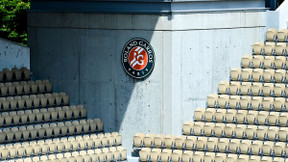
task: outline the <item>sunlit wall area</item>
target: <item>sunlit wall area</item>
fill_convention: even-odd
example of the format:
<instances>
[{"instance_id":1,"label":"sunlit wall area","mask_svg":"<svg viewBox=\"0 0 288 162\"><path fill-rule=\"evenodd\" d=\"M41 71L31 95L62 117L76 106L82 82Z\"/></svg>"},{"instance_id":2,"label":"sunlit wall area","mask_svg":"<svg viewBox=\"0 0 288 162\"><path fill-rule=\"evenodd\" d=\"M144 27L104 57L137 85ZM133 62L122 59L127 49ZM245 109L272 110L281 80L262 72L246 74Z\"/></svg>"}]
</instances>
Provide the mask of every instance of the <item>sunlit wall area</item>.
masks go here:
<instances>
[{"instance_id":1,"label":"sunlit wall area","mask_svg":"<svg viewBox=\"0 0 288 162\"><path fill-rule=\"evenodd\" d=\"M217 84L223 80L228 80L230 68L239 65L242 56L251 53L251 45L258 41L264 41L264 30L267 26L265 0L232 0L222 1L214 0L198 1L188 0L162 1L158 0L143 1L139 0L121 1L79 1L32 0L28 23L29 37L29 45L31 49L31 68L37 78L49 78L53 83L55 90L65 90L71 97L71 103L84 104L88 109L88 116L101 118L107 131L119 131L123 136L123 143L126 148L130 149L132 145L132 137L137 132L150 133L180 134L182 122L193 119L193 112L196 108L205 106L207 94L217 93ZM154 49L155 55L155 65L151 75L144 79L135 79L126 74L121 61L122 51L126 43L131 39L136 37L140 37L148 41Z\"/></svg>"}]
</instances>

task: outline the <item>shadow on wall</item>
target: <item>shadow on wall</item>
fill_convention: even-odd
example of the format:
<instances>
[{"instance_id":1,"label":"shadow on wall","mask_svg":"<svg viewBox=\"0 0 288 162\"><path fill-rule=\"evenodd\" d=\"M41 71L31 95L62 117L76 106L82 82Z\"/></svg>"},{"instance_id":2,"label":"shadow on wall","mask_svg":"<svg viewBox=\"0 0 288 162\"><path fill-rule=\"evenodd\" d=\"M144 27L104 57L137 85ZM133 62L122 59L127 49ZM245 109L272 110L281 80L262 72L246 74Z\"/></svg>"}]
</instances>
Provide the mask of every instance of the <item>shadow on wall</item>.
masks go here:
<instances>
[{"instance_id":1,"label":"shadow on wall","mask_svg":"<svg viewBox=\"0 0 288 162\"><path fill-rule=\"evenodd\" d=\"M156 65L152 74L146 79L142 81L135 80L126 74L122 66L121 59L121 53L126 42L135 37L141 37L151 42L153 36L155 40L151 43L155 51L159 64L162 56L160 52L162 49L161 43L162 33L154 31L159 16L155 15L140 15L98 14L46 13L29 13L29 45L31 49L31 68L35 75L36 79L47 79L51 80L54 86L54 91L65 91L70 97L70 104L84 104L88 109L88 117L91 118L99 117L104 123L105 131L109 132L114 131L123 131L122 134L132 136L138 131L142 130L148 132L152 129L160 131L161 104L162 96L161 91L162 87L161 82L162 67ZM152 116L157 118L152 120L159 120L158 124L153 125L151 121Z\"/></svg>"}]
</instances>

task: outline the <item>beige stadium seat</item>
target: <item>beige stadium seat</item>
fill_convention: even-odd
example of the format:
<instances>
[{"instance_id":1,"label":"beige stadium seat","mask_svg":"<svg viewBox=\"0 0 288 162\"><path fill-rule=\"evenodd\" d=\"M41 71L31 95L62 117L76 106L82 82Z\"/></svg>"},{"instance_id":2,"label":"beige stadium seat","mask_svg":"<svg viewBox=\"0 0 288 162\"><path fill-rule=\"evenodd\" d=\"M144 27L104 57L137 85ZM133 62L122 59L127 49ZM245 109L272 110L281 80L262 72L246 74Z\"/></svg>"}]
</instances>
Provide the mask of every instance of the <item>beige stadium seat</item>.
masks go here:
<instances>
[{"instance_id":1,"label":"beige stadium seat","mask_svg":"<svg viewBox=\"0 0 288 162\"><path fill-rule=\"evenodd\" d=\"M136 133L136 134L133 138L133 147L141 147L143 143L144 134L142 133Z\"/></svg>"},{"instance_id":2,"label":"beige stadium seat","mask_svg":"<svg viewBox=\"0 0 288 162\"><path fill-rule=\"evenodd\" d=\"M234 110L228 110L225 115L225 121L229 123L233 123L235 121L235 117L236 111Z\"/></svg>"},{"instance_id":3,"label":"beige stadium seat","mask_svg":"<svg viewBox=\"0 0 288 162\"><path fill-rule=\"evenodd\" d=\"M286 29L279 29L279 30L276 35L277 37L277 42L287 42L288 32L288 30Z\"/></svg>"},{"instance_id":4,"label":"beige stadium seat","mask_svg":"<svg viewBox=\"0 0 288 162\"><path fill-rule=\"evenodd\" d=\"M226 109L216 109L218 110L214 113L215 119L216 122L221 123L224 121L225 121Z\"/></svg>"},{"instance_id":5,"label":"beige stadium seat","mask_svg":"<svg viewBox=\"0 0 288 162\"><path fill-rule=\"evenodd\" d=\"M269 112L267 111L259 111L259 113L257 115L257 124L261 125L265 125L266 123L266 119L268 118Z\"/></svg>"},{"instance_id":6,"label":"beige stadium seat","mask_svg":"<svg viewBox=\"0 0 288 162\"><path fill-rule=\"evenodd\" d=\"M198 122L194 123L193 127L193 131L192 131L194 135L199 136L201 136L203 132L204 123L203 123Z\"/></svg>"},{"instance_id":7,"label":"beige stadium seat","mask_svg":"<svg viewBox=\"0 0 288 162\"><path fill-rule=\"evenodd\" d=\"M194 117L195 121L202 121L205 110L205 108L197 108L194 112Z\"/></svg>"},{"instance_id":8,"label":"beige stadium seat","mask_svg":"<svg viewBox=\"0 0 288 162\"><path fill-rule=\"evenodd\" d=\"M243 56L241 60L241 67L244 68L250 68L252 63L252 59L253 59L251 54L250 54ZM231 76L231 71L230 74Z\"/></svg>"},{"instance_id":9,"label":"beige stadium seat","mask_svg":"<svg viewBox=\"0 0 288 162\"><path fill-rule=\"evenodd\" d=\"M140 152L139 153L140 161L148 161L151 150L150 148L142 148Z\"/></svg>"},{"instance_id":10,"label":"beige stadium seat","mask_svg":"<svg viewBox=\"0 0 288 162\"><path fill-rule=\"evenodd\" d=\"M273 152L273 150L274 142L269 141L265 141L262 146L261 148L262 152L263 155L266 156L271 156Z\"/></svg>"},{"instance_id":11,"label":"beige stadium seat","mask_svg":"<svg viewBox=\"0 0 288 162\"><path fill-rule=\"evenodd\" d=\"M216 111L216 109L212 108L208 108L210 109L206 109L204 112L204 120L208 122L210 122L214 120L214 115Z\"/></svg>"},{"instance_id":12,"label":"beige stadium seat","mask_svg":"<svg viewBox=\"0 0 288 162\"><path fill-rule=\"evenodd\" d=\"M275 69L275 57L273 56L266 56L263 62L263 68L268 69Z\"/></svg>"},{"instance_id":13,"label":"beige stadium seat","mask_svg":"<svg viewBox=\"0 0 288 162\"><path fill-rule=\"evenodd\" d=\"M199 161L199 162L203 160L204 154L204 152L199 152L198 151L194 152L194 154L192 156L192 161L196 161L194 162L198 161Z\"/></svg>"},{"instance_id":14,"label":"beige stadium seat","mask_svg":"<svg viewBox=\"0 0 288 162\"><path fill-rule=\"evenodd\" d=\"M271 69L267 69L263 71L263 80L266 82L274 82L275 80L275 70Z\"/></svg>"},{"instance_id":15,"label":"beige stadium seat","mask_svg":"<svg viewBox=\"0 0 288 162\"><path fill-rule=\"evenodd\" d=\"M217 149L218 138L214 138L213 137L209 138L206 142L206 146L208 151L213 152L215 152Z\"/></svg>"},{"instance_id":16,"label":"beige stadium seat","mask_svg":"<svg viewBox=\"0 0 288 162\"><path fill-rule=\"evenodd\" d=\"M263 105L263 101L262 97L253 97L251 101L251 105L252 109L257 111L262 109Z\"/></svg>"},{"instance_id":17,"label":"beige stadium seat","mask_svg":"<svg viewBox=\"0 0 288 162\"><path fill-rule=\"evenodd\" d=\"M285 84L275 84L274 87L274 96L276 97L280 97L284 96L285 88Z\"/></svg>"},{"instance_id":18,"label":"beige stadium seat","mask_svg":"<svg viewBox=\"0 0 288 162\"><path fill-rule=\"evenodd\" d=\"M262 82L263 80L264 70L262 69L254 69L252 73L252 80L255 82Z\"/></svg>"},{"instance_id":19,"label":"beige stadium seat","mask_svg":"<svg viewBox=\"0 0 288 162\"><path fill-rule=\"evenodd\" d=\"M239 103L239 107L242 109L246 110L251 108L251 97L249 96L242 96L240 99Z\"/></svg>"},{"instance_id":20,"label":"beige stadium seat","mask_svg":"<svg viewBox=\"0 0 288 162\"><path fill-rule=\"evenodd\" d=\"M215 155L215 153L211 153L207 152L208 153L204 154L203 159L204 162L209 162L214 161Z\"/></svg>"},{"instance_id":21,"label":"beige stadium seat","mask_svg":"<svg viewBox=\"0 0 288 162\"><path fill-rule=\"evenodd\" d=\"M221 152L226 152L226 151L228 148L229 139L227 138L220 138L217 144L218 151Z\"/></svg>"},{"instance_id":22,"label":"beige stadium seat","mask_svg":"<svg viewBox=\"0 0 288 162\"><path fill-rule=\"evenodd\" d=\"M245 110L238 110L235 115L236 119L235 117L235 121L239 124L246 123L247 111Z\"/></svg>"},{"instance_id":23,"label":"beige stadium seat","mask_svg":"<svg viewBox=\"0 0 288 162\"><path fill-rule=\"evenodd\" d=\"M17 101L18 109L20 110L24 109L25 101L24 99L20 99L18 100Z\"/></svg>"},{"instance_id":24,"label":"beige stadium seat","mask_svg":"<svg viewBox=\"0 0 288 162\"><path fill-rule=\"evenodd\" d=\"M183 162L186 161L184 162L188 162L192 161L193 152L191 151L184 151L182 154L182 158ZM168 160L168 158L166 158L167 156L165 158L165 153L164 156L164 161L167 162ZM162 162L162 157L161 160Z\"/></svg>"},{"instance_id":25,"label":"beige stadium seat","mask_svg":"<svg viewBox=\"0 0 288 162\"><path fill-rule=\"evenodd\" d=\"M286 100L284 98L275 98L274 103L273 103L275 111L280 111L281 113L282 109L283 111L285 106Z\"/></svg>"},{"instance_id":26,"label":"beige stadium seat","mask_svg":"<svg viewBox=\"0 0 288 162\"><path fill-rule=\"evenodd\" d=\"M239 148L238 148L240 144L240 140L238 139L231 139L229 143L228 144L227 151L228 149L229 153L237 153Z\"/></svg>"},{"instance_id":27,"label":"beige stadium seat","mask_svg":"<svg viewBox=\"0 0 288 162\"><path fill-rule=\"evenodd\" d=\"M272 83L264 83L262 88L263 94L265 97L274 96L274 84Z\"/></svg>"},{"instance_id":28,"label":"beige stadium seat","mask_svg":"<svg viewBox=\"0 0 288 162\"><path fill-rule=\"evenodd\" d=\"M284 155L285 147L286 147L286 143L280 142L276 142L274 146L273 147L274 155L279 157L280 155L280 157Z\"/></svg>"},{"instance_id":29,"label":"beige stadium seat","mask_svg":"<svg viewBox=\"0 0 288 162\"><path fill-rule=\"evenodd\" d=\"M250 149L251 143L251 141L249 140L242 140L239 144L239 152L242 154L248 154Z\"/></svg>"},{"instance_id":30,"label":"beige stadium seat","mask_svg":"<svg viewBox=\"0 0 288 162\"><path fill-rule=\"evenodd\" d=\"M193 146L196 140L197 140L196 136L187 136L187 138L185 142L185 148L188 150L192 150L194 146Z\"/></svg>"},{"instance_id":31,"label":"beige stadium seat","mask_svg":"<svg viewBox=\"0 0 288 162\"><path fill-rule=\"evenodd\" d=\"M221 94L226 94L227 92L227 90L229 86L229 82L227 81L223 81L219 83L221 84L218 85L218 93Z\"/></svg>"},{"instance_id":32,"label":"beige stadium seat","mask_svg":"<svg viewBox=\"0 0 288 162\"><path fill-rule=\"evenodd\" d=\"M254 125L249 125L245 130L246 138L249 139L254 139L256 134L256 129L258 128Z\"/></svg>"},{"instance_id":33,"label":"beige stadium seat","mask_svg":"<svg viewBox=\"0 0 288 162\"><path fill-rule=\"evenodd\" d=\"M286 113L281 113L278 118L280 126L285 127L287 126L288 116L288 114Z\"/></svg>"},{"instance_id":34,"label":"beige stadium seat","mask_svg":"<svg viewBox=\"0 0 288 162\"><path fill-rule=\"evenodd\" d=\"M259 155L260 154L263 143L262 141L253 141L253 144L252 142L250 146L251 150L251 153L254 155Z\"/></svg>"},{"instance_id":35,"label":"beige stadium seat","mask_svg":"<svg viewBox=\"0 0 288 162\"><path fill-rule=\"evenodd\" d=\"M277 127L271 127L267 130L266 139L267 139L271 141L276 141L278 139L279 133L279 128Z\"/></svg>"},{"instance_id":36,"label":"beige stadium seat","mask_svg":"<svg viewBox=\"0 0 288 162\"><path fill-rule=\"evenodd\" d=\"M275 47L275 54L278 56L285 56L286 54L286 43L277 43L277 45Z\"/></svg>"},{"instance_id":37,"label":"beige stadium seat","mask_svg":"<svg viewBox=\"0 0 288 162\"><path fill-rule=\"evenodd\" d=\"M275 71L275 76L274 74L275 78L275 82L278 83L285 83L286 77L286 70L280 69L279 69Z\"/></svg>"},{"instance_id":38,"label":"beige stadium seat","mask_svg":"<svg viewBox=\"0 0 288 162\"><path fill-rule=\"evenodd\" d=\"M241 68L234 68L230 70L230 80L235 81L236 81L240 80L241 76L241 70L242 72Z\"/></svg>"},{"instance_id":39,"label":"beige stadium seat","mask_svg":"<svg viewBox=\"0 0 288 162\"><path fill-rule=\"evenodd\" d=\"M230 82L228 94L233 95L238 95L240 91L240 87L241 83L239 82Z\"/></svg>"},{"instance_id":40,"label":"beige stadium seat","mask_svg":"<svg viewBox=\"0 0 288 162\"><path fill-rule=\"evenodd\" d=\"M250 82L242 82L240 86L240 92L238 92L242 95L251 95L251 86L252 86Z\"/></svg>"},{"instance_id":41,"label":"beige stadium seat","mask_svg":"<svg viewBox=\"0 0 288 162\"><path fill-rule=\"evenodd\" d=\"M263 110L268 111L274 110L273 109L274 98L272 97L264 97L262 101L262 104Z\"/></svg>"},{"instance_id":42,"label":"beige stadium seat","mask_svg":"<svg viewBox=\"0 0 288 162\"><path fill-rule=\"evenodd\" d=\"M155 148L151 150L150 155L150 160L153 161L158 161L159 158L161 153L161 149L160 149Z\"/></svg>"},{"instance_id":43,"label":"beige stadium seat","mask_svg":"<svg viewBox=\"0 0 288 162\"><path fill-rule=\"evenodd\" d=\"M183 134L186 135L191 135L194 124L193 122L187 121L185 122L184 123L182 127L183 129Z\"/></svg>"},{"instance_id":44,"label":"beige stadium seat","mask_svg":"<svg viewBox=\"0 0 288 162\"><path fill-rule=\"evenodd\" d=\"M255 133L257 135L255 135L258 140L265 140L267 135L268 127L266 126L258 126Z\"/></svg>"},{"instance_id":45,"label":"beige stadium seat","mask_svg":"<svg viewBox=\"0 0 288 162\"><path fill-rule=\"evenodd\" d=\"M206 146L206 144L207 138L205 137L197 137L199 138L195 141L194 148L194 149L198 151L202 151L205 150Z\"/></svg>"},{"instance_id":46,"label":"beige stadium seat","mask_svg":"<svg viewBox=\"0 0 288 162\"><path fill-rule=\"evenodd\" d=\"M243 81L248 82L246 81L251 81L253 78L253 70L251 69L242 69L241 74L241 79L239 80Z\"/></svg>"},{"instance_id":47,"label":"beige stadium seat","mask_svg":"<svg viewBox=\"0 0 288 162\"><path fill-rule=\"evenodd\" d=\"M179 135L181 136L177 136L175 139L175 143L174 147L177 149L184 149L185 148L185 144L186 136Z\"/></svg>"},{"instance_id":48,"label":"beige stadium seat","mask_svg":"<svg viewBox=\"0 0 288 162\"><path fill-rule=\"evenodd\" d=\"M214 160L216 162L225 162L226 160L226 155L221 153L219 153L215 155Z\"/></svg>"},{"instance_id":49,"label":"beige stadium seat","mask_svg":"<svg viewBox=\"0 0 288 162\"><path fill-rule=\"evenodd\" d=\"M217 102L218 100L218 105L220 108L224 108L228 107L229 97L228 95L221 95L219 96Z\"/></svg>"},{"instance_id":50,"label":"beige stadium seat","mask_svg":"<svg viewBox=\"0 0 288 162\"><path fill-rule=\"evenodd\" d=\"M264 47L264 42L260 42L253 44L252 49L252 53L255 55L261 55Z\"/></svg>"},{"instance_id":51,"label":"beige stadium seat","mask_svg":"<svg viewBox=\"0 0 288 162\"><path fill-rule=\"evenodd\" d=\"M286 69L286 57L282 56L277 56L275 59L275 68L281 70L282 69ZM278 44L276 47L276 51L277 49Z\"/></svg>"},{"instance_id":52,"label":"beige stadium seat","mask_svg":"<svg viewBox=\"0 0 288 162\"><path fill-rule=\"evenodd\" d=\"M245 137L245 135L246 125L239 125L234 129L235 133L235 137L237 138L241 138L240 139Z\"/></svg>"},{"instance_id":53,"label":"beige stadium seat","mask_svg":"<svg viewBox=\"0 0 288 162\"><path fill-rule=\"evenodd\" d=\"M1 86L1 96L6 96L8 93L8 86Z\"/></svg>"},{"instance_id":54,"label":"beige stadium seat","mask_svg":"<svg viewBox=\"0 0 288 162\"><path fill-rule=\"evenodd\" d=\"M277 31L277 29L273 28L269 28L266 32L266 41L272 42L276 41Z\"/></svg>"},{"instance_id":55,"label":"beige stadium seat","mask_svg":"<svg viewBox=\"0 0 288 162\"><path fill-rule=\"evenodd\" d=\"M163 147L164 143L164 138L165 138L163 134L159 134L157 135L156 135L154 139L155 143L156 144L154 144L156 148L160 148Z\"/></svg>"},{"instance_id":56,"label":"beige stadium seat","mask_svg":"<svg viewBox=\"0 0 288 162\"><path fill-rule=\"evenodd\" d=\"M280 114L281 113L275 112L270 112L268 116L267 117L267 123L271 126L278 125L279 121L278 123L278 118Z\"/></svg>"},{"instance_id":57,"label":"beige stadium seat","mask_svg":"<svg viewBox=\"0 0 288 162\"><path fill-rule=\"evenodd\" d=\"M262 90L263 84L262 83L254 82L251 88L252 94L254 96L262 96L263 92Z\"/></svg>"},{"instance_id":58,"label":"beige stadium seat","mask_svg":"<svg viewBox=\"0 0 288 162\"><path fill-rule=\"evenodd\" d=\"M264 64L263 66L264 60L264 56L256 55L257 56L253 56L252 61L252 67L255 68L263 68Z\"/></svg>"},{"instance_id":59,"label":"beige stadium seat","mask_svg":"<svg viewBox=\"0 0 288 162\"><path fill-rule=\"evenodd\" d=\"M275 43L273 42L266 42L266 44L264 46L264 50L263 54L267 56L269 56L274 55L275 45Z\"/></svg>"},{"instance_id":60,"label":"beige stadium seat","mask_svg":"<svg viewBox=\"0 0 288 162\"><path fill-rule=\"evenodd\" d=\"M9 85L8 88L8 95L11 96L15 95L16 87L15 85Z\"/></svg>"},{"instance_id":61,"label":"beige stadium seat","mask_svg":"<svg viewBox=\"0 0 288 162\"><path fill-rule=\"evenodd\" d=\"M228 107L231 109L238 109L240 106L240 96L230 96L228 103ZM241 88L242 90L242 87Z\"/></svg>"},{"instance_id":62,"label":"beige stadium seat","mask_svg":"<svg viewBox=\"0 0 288 162\"><path fill-rule=\"evenodd\" d=\"M216 137L221 137L225 135L224 132L225 124L221 123L217 123L214 127L213 130Z\"/></svg>"},{"instance_id":63,"label":"beige stadium seat","mask_svg":"<svg viewBox=\"0 0 288 162\"><path fill-rule=\"evenodd\" d=\"M210 107L217 107L218 103L217 101L218 99L218 95L216 94L212 94L208 96L207 99L207 106Z\"/></svg>"}]
</instances>

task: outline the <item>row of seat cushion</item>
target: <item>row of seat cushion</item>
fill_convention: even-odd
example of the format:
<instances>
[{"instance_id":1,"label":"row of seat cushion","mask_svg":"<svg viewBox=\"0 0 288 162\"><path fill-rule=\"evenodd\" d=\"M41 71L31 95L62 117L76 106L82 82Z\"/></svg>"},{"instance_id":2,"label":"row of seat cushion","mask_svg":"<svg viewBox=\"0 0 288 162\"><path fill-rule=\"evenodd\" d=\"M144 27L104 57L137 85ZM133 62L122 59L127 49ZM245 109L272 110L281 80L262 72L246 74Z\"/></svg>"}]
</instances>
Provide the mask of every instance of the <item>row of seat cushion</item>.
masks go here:
<instances>
[{"instance_id":1,"label":"row of seat cushion","mask_svg":"<svg viewBox=\"0 0 288 162\"><path fill-rule=\"evenodd\" d=\"M244 68L255 68L272 69L282 69L287 70L288 62L287 57L283 56L269 56L255 55L253 56L250 54L242 57L241 62L241 67Z\"/></svg>"},{"instance_id":2,"label":"row of seat cushion","mask_svg":"<svg viewBox=\"0 0 288 162\"><path fill-rule=\"evenodd\" d=\"M86 118L86 115L87 109L82 106L84 105L78 105L77 107L75 106L69 106L71 107L66 106L62 107L51 108L45 109L47 108L39 109L33 109L33 111L29 110L23 111L18 111L4 112L0 114L0 127L5 127L18 125L31 124L42 123L59 121L76 119L85 118Z\"/></svg>"},{"instance_id":3,"label":"row of seat cushion","mask_svg":"<svg viewBox=\"0 0 288 162\"><path fill-rule=\"evenodd\" d=\"M40 162L68 162L81 162L85 161L89 162L100 161L100 162L105 161L109 162L112 161L125 161L127 157L126 155L128 151L121 146L117 146L119 147L114 147L99 149L93 149L77 151L61 153L53 154L49 155L45 155L29 157L18 159L7 160L5 161L12 162ZM7 159L10 159L9 155Z\"/></svg>"},{"instance_id":4,"label":"row of seat cushion","mask_svg":"<svg viewBox=\"0 0 288 162\"><path fill-rule=\"evenodd\" d=\"M1 96L7 96L31 94L44 93L50 93L52 90L52 84L51 82L45 83L47 82L42 83L32 82L29 84L23 84L15 85L11 83L11 85L4 84L0 84L0 88Z\"/></svg>"},{"instance_id":5,"label":"row of seat cushion","mask_svg":"<svg viewBox=\"0 0 288 162\"><path fill-rule=\"evenodd\" d=\"M207 97L207 107L231 109L250 110L263 111L266 111L287 112L288 102L287 98L279 97L274 98L272 97L263 97L253 96L255 97L249 96L236 96L222 95L212 94Z\"/></svg>"},{"instance_id":6,"label":"row of seat cushion","mask_svg":"<svg viewBox=\"0 0 288 162\"><path fill-rule=\"evenodd\" d=\"M257 111L237 110L231 109L225 110L227 109L223 109L207 108L208 109L202 108L197 108L194 112L194 120L197 121L209 122L226 123L244 124L255 125L265 125L276 126L274 125L286 127L287 125L288 117L288 113L286 112L281 113L279 112Z\"/></svg>"},{"instance_id":7,"label":"row of seat cushion","mask_svg":"<svg viewBox=\"0 0 288 162\"><path fill-rule=\"evenodd\" d=\"M266 41L279 42L287 42L288 32L288 30L286 29L279 29L279 30L278 32L276 28L269 28L266 32Z\"/></svg>"},{"instance_id":8,"label":"row of seat cushion","mask_svg":"<svg viewBox=\"0 0 288 162\"><path fill-rule=\"evenodd\" d=\"M1 129L0 136L0 143L9 143L14 142L31 140L40 139L45 139L53 137L60 137L79 134L83 134L101 132L103 131L103 123L100 119L96 118L97 119L87 119L77 120L62 122L45 124L29 125L18 127L13 127Z\"/></svg>"},{"instance_id":9,"label":"row of seat cushion","mask_svg":"<svg viewBox=\"0 0 288 162\"><path fill-rule=\"evenodd\" d=\"M183 150L200 151L211 152L232 153L239 154L243 154L265 156L271 156L284 157L288 156L288 145L284 142L259 141L255 140L245 140L224 138L208 137L184 136L180 136L176 137L172 135L163 136L163 134L155 135L148 134L143 137L138 132L133 138L133 146L140 145L138 148L157 148L162 149Z\"/></svg>"},{"instance_id":10,"label":"row of seat cushion","mask_svg":"<svg viewBox=\"0 0 288 162\"><path fill-rule=\"evenodd\" d=\"M277 44L273 42L258 42L252 45L252 53L253 55L257 55L274 56L286 56L287 54L287 48L288 50L286 43L277 43Z\"/></svg>"},{"instance_id":11,"label":"row of seat cushion","mask_svg":"<svg viewBox=\"0 0 288 162\"><path fill-rule=\"evenodd\" d=\"M27 68L23 67L19 69L17 68L12 68L12 70L10 70L6 68L5 68L1 71L0 72L0 82L9 82L13 81L28 80L30 79L31 72Z\"/></svg>"},{"instance_id":12,"label":"row of seat cushion","mask_svg":"<svg viewBox=\"0 0 288 162\"><path fill-rule=\"evenodd\" d=\"M275 70L273 69L264 69L255 68L257 69L246 68L242 69L238 68L235 68L230 71L230 80L232 81L236 81L255 82L276 83L287 83L288 74L287 74L286 70L282 69Z\"/></svg>"},{"instance_id":13,"label":"row of seat cushion","mask_svg":"<svg viewBox=\"0 0 288 162\"><path fill-rule=\"evenodd\" d=\"M223 81L218 84L218 92L219 94L238 95L260 96L271 97L283 97L287 98L288 92L288 88L286 84L279 83L275 84L271 83L249 82L243 82L233 81L229 82L227 81Z\"/></svg>"},{"instance_id":14,"label":"row of seat cushion","mask_svg":"<svg viewBox=\"0 0 288 162\"><path fill-rule=\"evenodd\" d=\"M242 155L238 156L237 154L229 154L227 155L223 153L217 153L197 151L196 152L190 151L174 150L174 151L167 149L163 149L163 150L155 148L153 149L147 148L143 148L139 153L140 157L139 161L161 161L166 162L171 161L180 162L178 161L189 162L193 161L195 162L199 162L203 161L208 162L214 161L212 162L224 162L222 161L229 162L284 162L285 160L284 158L278 157L273 158L268 156L254 156Z\"/></svg>"},{"instance_id":15,"label":"row of seat cushion","mask_svg":"<svg viewBox=\"0 0 288 162\"><path fill-rule=\"evenodd\" d=\"M1 159L14 158L19 158L35 156L50 154L70 152L71 151L76 151L93 149L109 147L117 146L121 146L121 137L122 136L115 132L108 135L103 134L95 135L97 134L86 135L86 137L80 136L72 137L74 136L54 139L43 140L27 142L11 144L4 145L0 145L1 153Z\"/></svg>"},{"instance_id":16,"label":"row of seat cushion","mask_svg":"<svg viewBox=\"0 0 288 162\"><path fill-rule=\"evenodd\" d=\"M184 135L205 136L219 137L234 138L243 139L260 140L279 141L286 142L287 140L288 127L266 126L246 125L242 124L233 124L215 123L193 122L188 121L183 124L183 131Z\"/></svg>"},{"instance_id":17,"label":"row of seat cushion","mask_svg":"<svg viewBox=\"0 0 288 162\"><path fill-rule=\"evenodd\" d=\"M62 92L60 93L50 93L34 95L28 95L18 96L12 97L14 96L4 97L0 97L0 111L10 111L27 109L44 107L63 106L68 105L69 101L69 97L66 93Z\"/></svg>"}]
</instances>

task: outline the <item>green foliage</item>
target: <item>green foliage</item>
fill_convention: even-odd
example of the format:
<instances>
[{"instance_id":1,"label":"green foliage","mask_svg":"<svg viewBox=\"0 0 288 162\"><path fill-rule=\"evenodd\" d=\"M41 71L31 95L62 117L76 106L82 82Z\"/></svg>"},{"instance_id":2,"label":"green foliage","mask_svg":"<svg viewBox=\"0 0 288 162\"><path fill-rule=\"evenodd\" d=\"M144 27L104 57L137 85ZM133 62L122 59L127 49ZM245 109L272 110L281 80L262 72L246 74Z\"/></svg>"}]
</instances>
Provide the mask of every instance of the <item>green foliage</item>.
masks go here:
<instances>
[{"instance_id":1,"label":"green foliage","mask_svg":"<svg viewBox=\"0 0 288 162\"><path fill-rule=\"evenodd\" d=\"M284 0L277 0L277 9L279 7Z\"/></svg>"},{"instance_id":2,"label":"green foliage","mask_svg":"<svg viewBox=\"0 0 288 162\"><path fill-rule=\"evenodd\" d=\"M29 0L0 0L0 15L1 19L0 24L1 25L0 32L0 37L8 39L13 41L18 42L24 45L27 45L27 17L26 10L30 8L30 4Z\"/></svg>"}]
</instances>

